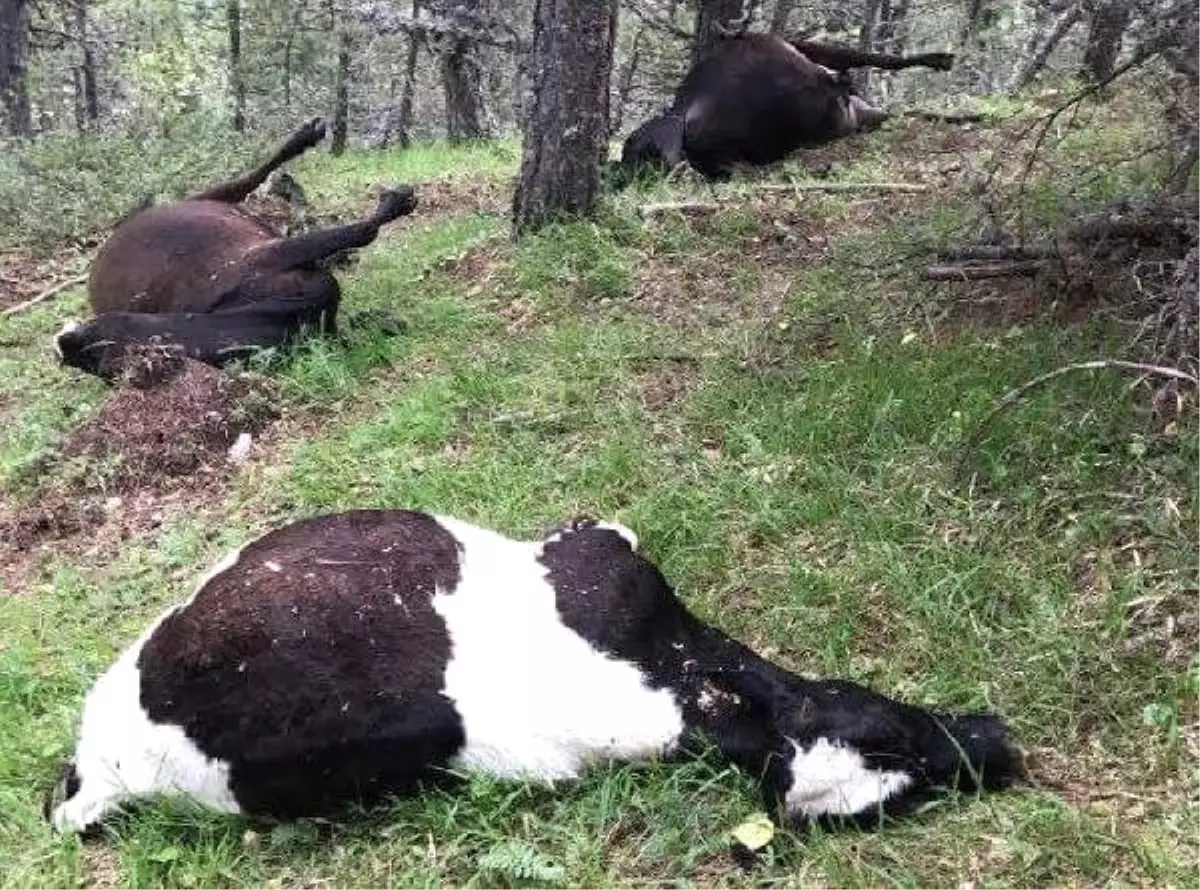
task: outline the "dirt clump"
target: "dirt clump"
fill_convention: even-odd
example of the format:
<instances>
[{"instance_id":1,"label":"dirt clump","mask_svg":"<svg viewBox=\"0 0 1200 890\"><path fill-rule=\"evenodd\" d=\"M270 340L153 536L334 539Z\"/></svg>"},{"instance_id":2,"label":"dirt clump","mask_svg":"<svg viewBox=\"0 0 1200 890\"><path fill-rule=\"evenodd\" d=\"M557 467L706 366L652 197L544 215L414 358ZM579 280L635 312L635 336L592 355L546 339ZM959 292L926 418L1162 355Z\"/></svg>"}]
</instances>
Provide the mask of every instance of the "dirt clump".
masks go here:
<instances>
[{"instance_id":1,"label":"dirt clump","mask_svg":"<svg viewBox=\"0 0 1200 890\"><path fill-rule=\"evenodd\" d=\"M104 521L105 515L99 505L64 499L51 498L32 505L22 510L15 510L0 504L0 536L12 552L26 552L42 541L63 539L79 534Z\"/></svg>"},{"instance_id":2,"label":"dirt clump","mask_svg":"<svg viewBox=\"0 0 1200 890\"><path fill-rule=\"evenodd\" d=\"M169 488L174 480L200 473L212 473L225 461L228 450L242 433L256 434L278 415L272 392L263 378L249 374L234 375L166 351L146 351L129 363L119 385L97 413L72 433L62 453L67 459L84 458L97 465L107 491ZM94 487L95 482L84 482L83 488Z\"/></svg>"}]
</instances>

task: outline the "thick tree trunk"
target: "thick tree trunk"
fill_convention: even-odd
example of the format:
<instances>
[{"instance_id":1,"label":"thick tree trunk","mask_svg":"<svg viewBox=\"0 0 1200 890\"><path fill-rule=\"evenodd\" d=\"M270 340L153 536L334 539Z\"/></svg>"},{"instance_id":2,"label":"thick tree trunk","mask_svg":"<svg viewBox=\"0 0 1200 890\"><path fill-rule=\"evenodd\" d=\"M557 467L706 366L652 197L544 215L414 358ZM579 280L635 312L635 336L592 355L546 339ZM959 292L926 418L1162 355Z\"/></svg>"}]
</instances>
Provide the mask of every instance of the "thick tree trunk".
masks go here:
<instances>
[{"instance_id":1,"label":"thick tree trunk","mask_svg":"<svg viewBox=\"0 0 1200 890\"><path fill-rule=\"evenodd\" d=\"M453 143L485 138L488 136L484 122L480 66L474 42L457 37L441 55L441 67L445 98L447 130L447 138Z\"/></svg>"},{"instance_id":2,"label":"thick tree trunk","mask_svg":"<svg viewBox=\"0 0 1200 890\"><path fill-rule=\"evenodd\" d=\"M1130 20L1131 10L1126 0L1096 0L1091 4L1089 29L1082 67L1082 74L1093 83L1102 83L1112 76L1121 47L1122 39Z\"/></svg>"},{"instance_id":3,"label":"thick tree trunk","mask_svg":"<svg viewBox=\"0 0 1200 890\"><path fill-rule=\"evenodd\" d=\"M692 46L692 61L696 62L724 37L722 29L738 23L743 13L743 0L697 0L698 6Z\"/></svg>"},{"instance_id":4,"label":"thick tree trunk","mask_svg":"<svg viewBox=\"0 0 1200 890\"><path fill-rule=\"evenodd\" d=\"M226 0L226 19L228 35L229 59L229 78L233 104L232 125L235 132L244 132L246 123L245 117L246 91L241 49L241 9L240 0Z\"/></svg>"},{"instance_id":5,"label":"thick tree trunk","mask_svg":"<svg viewBox=\"0 0 1200 890\"><path fill-rule=\"evenodd\" d=\"M481 50L475 41L465 36L445 35L433 43L433 49L438 54L444 93L447 137L450 142L461 142L488 137L483 97ZM440 0L430 5L431 11L436 15L469 29L490 11L489 0Z\"/></svg>"},{"instance_id":6,"label":"thick tree trunk","mask_svg":"<svg viewBox=\"0 0 1200 890\"><path fill-rule=\"evenodd\" d=\"M352 42L351 35L348 30L341 30L338 36L338 53L335 80L335 104L331 132L330 152L335 156L340 155L345 151L348 133L349 101L349 88Z\"/></svg>"},{"instance_id":7,"label":"thick tree trunk","mask_svg":"<svg viewBox=\"0 0 1200 890\"><path fill-rule=\"evenodd\" d=\"M558 217L590 214L594 209L599 193L601 163L607 154L609 87L617 17L616 0L537 0L530 63L534 94L525 129L521 172L514 198L514 226L518 233L532 230Z\"/></svg>"},{"instance_id":8,"label":"thick tree trunk","mask_svg":"<svg viewBox=\"0 0 1200 890\"><path fill-rule=\"evenodd\" d=\"M26 0L0 0L0 105L4 109L7 132L14 137L27 137L32 135L32 118L28 92L28 76L30 7Z\"/></svg>"}]
</instances>

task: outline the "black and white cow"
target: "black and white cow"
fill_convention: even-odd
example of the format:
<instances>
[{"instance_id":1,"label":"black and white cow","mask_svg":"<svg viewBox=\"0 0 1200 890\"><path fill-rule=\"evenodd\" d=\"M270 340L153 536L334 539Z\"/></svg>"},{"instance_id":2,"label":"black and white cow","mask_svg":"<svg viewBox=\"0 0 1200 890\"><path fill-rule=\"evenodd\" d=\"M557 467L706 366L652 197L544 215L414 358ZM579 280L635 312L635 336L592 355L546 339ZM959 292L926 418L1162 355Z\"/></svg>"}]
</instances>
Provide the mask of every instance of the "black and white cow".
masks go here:
<instances>
[{"instance_id":1,"label":"black and white cow","mask_svg":"<svg viewBox=\"0 0 1200 890\"><path fill-rule=\"evenodd\" d=\"M186 795L220 811L287 818L333 811L341 805L414 790L451 767L516 779L552 781L577 778L594 762L684 756L711 746L761 782L768 811L789 820L879 820L947 787L1000 789L1020 776L1020 760L997 716L937 714L897 702L845 681L805 679L778 667L689 613L655 566L637 553L634 533L618 525L579 519L539 541L520 541L450 518L409 511L362 510L301 521L266 534L219 562L187 601L162 615L94 685L85 702L77 749L47 801L47 815L59 830L85 830L125 801L160 792Z\"/></svg>"}]
</instances>

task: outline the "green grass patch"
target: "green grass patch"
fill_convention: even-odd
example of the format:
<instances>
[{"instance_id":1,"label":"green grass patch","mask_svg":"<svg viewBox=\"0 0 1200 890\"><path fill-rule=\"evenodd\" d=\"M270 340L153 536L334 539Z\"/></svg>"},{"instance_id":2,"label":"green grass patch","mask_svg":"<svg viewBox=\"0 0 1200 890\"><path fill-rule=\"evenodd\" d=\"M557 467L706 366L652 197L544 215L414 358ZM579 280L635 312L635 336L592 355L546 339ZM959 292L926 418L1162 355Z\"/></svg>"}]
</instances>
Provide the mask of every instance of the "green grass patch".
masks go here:
<instances>
[{"instance_id":1,"label":"green grass patch","mask_svg":"<svg viewBox=\"0 0 1200 890\"><path fill-rule=\"evenodd\" d=\"M1010 330L967 329L947 338L930 337L902 296L920 268L906 253L938 245L965 221L952 196L864 231L832 232L829 251L769 268L738 255L759 221L736 209L709 227L672 219L643 225L633 208L649 195L680 201L696 188L635 185L597 222L558 225L510 246L504 219L464 212L396 227L342 274L345 310L389 311L409 322L404 335L348 331L349 344L315 343L269 366L303 432L239 474L212 518L181 516L104 554L52 553L21 596L0 596L0 885L271 886L928 886L1187 885L1197 874L1194 734L1200 662L1149 631L1195 615L1198 433L1194 412L1164 425L1126 376L1104 372L1064 375L977 427L1008 389L1060 365L1118 351L1125 334L1099 321L1065 328L1041 318ZM761 807L751 781L714 759L680 765L609 766L556 789L469 776L461 786L330 821L261 826L160 802L115 820L95 843L52 836L38 812L59 760L71 747L82 694L115 654L230 546L283 517L369 506L428 508L526 536L581 511L628 523L694 611L796 670L852 678L929 707L998 710L1035 756L1041 788L940 801L916 818L875 833L780 835L753 872L741 872L728 855L728 831ZM52 367L42 344L62 312L80 308L75 295L17 318L12 329L22 344L0 355L0 406L10 420L0 435L0 479L27 492L33 468L104 393ZM318 200L335 201L379 179L508 174L515 157L502 145L306 159ZM685 271L702 267L715 294L744 299L748 313L684 336L675 320L633 308L656 273ZM788 285L775 315L752 314L756 292L786 273ZM806 332L815 320L832 326L820 350ZM850 206L840 200L810 205L833 219ZM459 261L486 244L493 268Z\"/></svg>"}]
</instances>

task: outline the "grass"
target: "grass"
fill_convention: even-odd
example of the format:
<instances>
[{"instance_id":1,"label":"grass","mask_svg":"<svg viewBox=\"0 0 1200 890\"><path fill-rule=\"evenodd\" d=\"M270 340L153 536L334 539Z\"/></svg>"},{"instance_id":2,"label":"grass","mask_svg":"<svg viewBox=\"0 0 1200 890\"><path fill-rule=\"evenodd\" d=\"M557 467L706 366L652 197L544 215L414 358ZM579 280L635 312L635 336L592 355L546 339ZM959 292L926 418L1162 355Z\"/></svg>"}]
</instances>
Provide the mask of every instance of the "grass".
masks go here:
<instances>
[{"instance_id":1,"label":"grass","mask_svg":"<svg viewBox=\"0 0 1200 890\"><path fill-rule=\"evenodd\" d=\"M1101 373L1063 376L994 419L963 469L963 451L978 422L1006 390L1058 365L1120 350L1124 335L1098 320L1066 328L1045 317L1002 328L979 325L930 331L906 249L936 243L962 223L947 199L860 222L854 197L816 198L804 205L802 225L829 234L829 251L811 255L799 240L772 254L760 211L734 211L710 224L680 220L641 225L635 204L697 189L658 186L624 195L599 222L559 226L513 246L499 217L462 212L414 222L376 243L344 278L347 307L387 309L408 319L409 334L391 339L364 333L346 350L316 343L274 367L288 411L281 443L240 470L207 513L179 508L159 527L104 553L69 546L39 554L24 586L0 600L0 885L267 886L564 886L568 885L877 886L1187 886L1197 879L1196 732L1200 663L1166 656L1161 641L1132 645L1148 616L1195 614L1198 433L1193 412L1164 426L1125 377ZM524 536L572 513L589 512L630 523L692 609L796 670L849 677L930 707L999 710L1034 756L1041 787L980 799L949 800L883 832L779 836L755 872L741 872L728 855L728 831L759 808L751 783L715 759L679 766L611 766L558 790L471 777L466 786L336 820L266 827L162 804L115 821L96 843L52 836L40 819L41 796L71 744L80 701L90 682L158 610L181 597L208 562L252 532L291 517L353 506L412 506L440 510ZM15 319L15 346L0 352L0 480L14 497L35 491L61 436L103 398L103 389L49 366L39 342L80 299L74 295ZM510 176L516 156L509 146L309 159L302 178L319 204L376 181ZM456 262L469 249L486 263Z\"/></svg>"}]
</instances>

